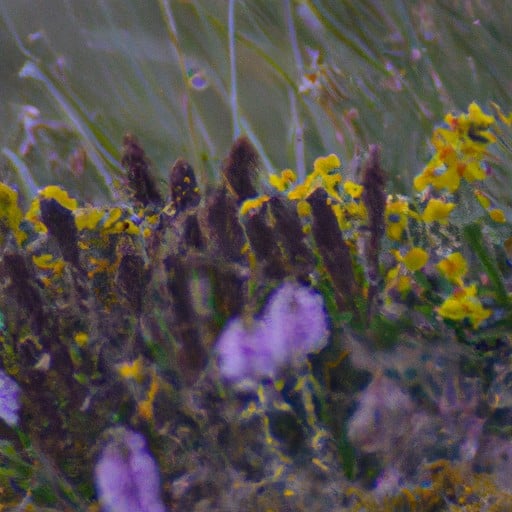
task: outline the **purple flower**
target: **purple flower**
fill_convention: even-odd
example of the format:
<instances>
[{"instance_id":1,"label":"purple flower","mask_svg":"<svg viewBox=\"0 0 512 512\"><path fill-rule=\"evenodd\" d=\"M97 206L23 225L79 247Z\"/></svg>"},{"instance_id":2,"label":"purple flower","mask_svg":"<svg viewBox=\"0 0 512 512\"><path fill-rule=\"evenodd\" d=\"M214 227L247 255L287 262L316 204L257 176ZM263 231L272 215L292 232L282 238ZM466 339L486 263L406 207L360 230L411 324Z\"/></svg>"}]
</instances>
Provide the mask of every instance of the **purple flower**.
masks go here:
<instances>
[{"instance_id":1,"label":"purple flower","mask_svg":"<svg viewBox=\"0 0 512 512\"><path fill-rule=\"evenodd\" d=\"M0 418L4 420L11 427L16 425L18 421L18 413L20 406L20 395L21 391L17 383L7 375L4 371L0 370Z\"/></svg>"},{"instance_id":2,"label":"purple flower","mask_svg":"<svg viewBox=\"0 0 512 512\"><path fill-rule=\"evenodd\" d=\"M240 382L248 378L261 378L273 374L275 355L265 339L267 335L265 324L258 320L254 320L251 325L246 326L241 319L233 319L220 337L217 346L219 353L219 366L222 374L227 380Z\"/></svg>"},{"instance_id":3,"label":"purple flower","mask_svg":"<svg viewBox=\"0 0 512 512\"><path fill-rule=\"evenodd\" d=\"M104 509L109 512L164 512L165 508L161 500L160 494L158 470L156 464L146 448L144 438L139 434L122 428L112 430L112 437L105 447L95 469L96 484L100 500Z\"/></svg>"},{"instance_id":4,"label":"purple flower","mask_svg":"<svg viewBox=\"0 0 512 512\"><path fill-rule=\"evenodd\" d=\"M263 311L260 319L253 319L250 325L246 325L241 319L233 319L221 334L217 343L220 371L223 377L232 382L238 383L256 381L266 377L273 378L280 369L286 366L298 366L304 363L307 354L317 351L324 347L327 341L327 321L321 296L307 287L292 283L285 283L275 291Z\"/></svg>"},{"instance_id":5,"label":"purple flower","mask_svg":"<svg viewBox=\"0 0 512 512\"><path fill-rule=\"evenodd\" d=\"M306 287L287 282L274 293L266 307L263 321L269 326L270 342L276 353L276 362L285 361L295 362L299 364L303 361L308 353L316 352L325 346L327 339L327 325L322 296Z\"/></svg>"}]
</instances>

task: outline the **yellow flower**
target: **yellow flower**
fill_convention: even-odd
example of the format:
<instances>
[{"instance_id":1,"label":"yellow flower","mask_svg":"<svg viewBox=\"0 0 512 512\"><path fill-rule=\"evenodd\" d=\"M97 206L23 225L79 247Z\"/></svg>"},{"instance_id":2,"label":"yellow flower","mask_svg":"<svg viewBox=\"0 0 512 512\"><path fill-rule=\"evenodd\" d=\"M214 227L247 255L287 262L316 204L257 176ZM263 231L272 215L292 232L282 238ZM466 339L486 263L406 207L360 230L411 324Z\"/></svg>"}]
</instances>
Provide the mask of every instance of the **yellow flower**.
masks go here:
<instances>
[{"instance_id":1,"label":"yellow flower","mask_svg":"<svg viewBox=\"0 0 512 512\"><path fill-rule=\"evenodd\" d=\"M353 199L359 199L361 196L363 192L364 188L362 185L355 183L351 181L346 181L343 186L345 193L349 194Z\"/></svg>"},{"instance_id":2,"label":"yellow flower","mask_svg":"<svg viewBox=\"0 0 512 512\"><path fill-rule=\"evenodd\" d=\"M107 231L114 226L116 222L121 218L122 212L120 208L116 207L114 208L113 208L109 211L108 216L104 221L103 230L107 230Z\"/></svg>"},{"instance_id":3,"label":"yellow flower","mask_svg":"<svg viewBox=\"0 0 512 512\"><path fill-rule=\"evenodd\" d=\"M491 310L484 308L477 296L476 285L474 284L470 286L459 288L449 297L445 300L441 306L437 308L437 312L444 318L457 321L461 321L467 318L472 324L473 328L478 328L482 321L486 320L491 314Z\"/></svg>"},{"instance_id":4,"label":"yellow flower","mask_svg":"<svg viewBox=\"0 0 512 512\"><path fill-rule=\"evenodd\" d=\"M297 202L297 212L300 217L308 217L311 213L311 207L309 203L305 200L301 200Z\"/></svg>"},{"instance_id":5,"label":"yellow flower","mask_svg":"<svg viewBox=\"0 0 512 512\"><path fill-rule=\"evenodd\" d=\"M288 189L291 184L295 182L297 178L294 172L290 169L286 169L280 172L280 177L275 174L269 174L269 182L271 186L282 192Z\"/></svg>"},{"instance_id":6,"label":"yellow flower","mask_svg":"<svg viewBox=\"0 0 512 512\"><path fill-rule=\"evenodd\" d=\"M407 227L409 210L409 206L407 200L399 197L395 199L390 196L388 196L385 214L386 222L386 234L391 240L400 241L402 237L404 229Z\"/></svg>"},{"instance_id":7,"label":"yellow flower","mask_svg":"<svg viewBox=\"0 0 512 512\"><path fill-rule=\"evenodd\" d=\"M500 107L496 103L492 102L491 101L491 105L497 114L497 115L501 122L505 123L508 127L512 125L512 113L511 113L507 116L504 115Z\"/></svg>"},{"instance_id":8,"label":"yellow flower","mask_svg":"<svg viewBox=\"0 0 512 512\"><path fill-rule=\"evenodd\" d=\"M75 223L78 230L85 230L83 229L91 230L95 229L97 225L103 217L105 212L103 210L96 208L82 208L74 211Z\"/></svg>"},{"instance_id":9,"label":"yellow flower","mask_svg":"<svg viewBox=\"0 0 512 512\"><path fill-rule=\"evenodd\" d=\"M443 275L451 281L460 284L462 278L463 278L467 271L468 266L466 261L460 252L456 252L449 255L438 263L437 267Z\"/></svg>"},{"instance_id":10,"label":"yellow flower","mask_svg":"<svg viewBox=\"0 0 512 512\"><path fill-rule=\"evenodd\" d=\"M422 215L422 220L427 223L435 222L436 221L442 224L446 224L448 222L448 218L450 214L455 207L455 203L448 203L442 200L438 199L430 199Z\"/></svg>"},{"instance_id":11,"label":"yellow flower","mask_svg":"<svg viewBox=\"0 0 512 512\"><path fill-rule=\"evenodd\" d=\"M40 217L40 198L51 199L55 199L59 204L72 211L76 210L78 207L78 203L76 199L70 197L65 190L58 186L50 185L38 191L38 197L34 198L25 216L25 219L32 223L36 231L41 232L46 232L47 228L41 220Z\"/></svg>"},{"instance_id":12,"label":"yellow flower","mask_svg":"<svg viewBox=\"0 0 512 512\"><path fill-rule=\"evenodd\" d=\"M40 198L54 199L66 208L70 210L74 210L78 207L78 203L76 199L70 197L66 191L60 187L55 185L51 185L39 190L38 194Z\"/></svg>"},{"instance_id":13,"label":"yellow flower","mask_svg":"<svg viewBox=\"0 0 512 512\"><path fill-rule=\"evenodd\" d=\"M88 334L84 332L80 331L76 333L74 337L74 341L81 347L87 345L89 338Z\"/></svg>"},{"instance_id":14,"label":"yellow flower","mask_svg":"<svg viewBox=\"0 0 512 512\"><path fill-rule=\"evenodd\" d=\"M421 269L427 263L429 256L427 252L422 249L417 247L413 247L403 258L403 262L406 267L409 271L414 272Z\"/></svg>"},{"instance_id":15,"label":"yellow flower","mask_svg":"<svg viewBox=\"0 0 512 512\"><path fill-rule=\"evenodd\" d=\"M492 220L499 223L504 223L506 222L506 218L504 212L500 209L494 208L496 209L492 209L488 212Z\"/></svg>"},{"instance_id":16,"label":"yellow flower","mask_svg":"<svg viewBox=\"0 0 512 512\"><path fill-rule=\"evenodd\" d=\"M491 205L491 201L485 193L478 189L474 189L474 194L477 200L484 209L488 209Z\"/></svg>"},{"instance_id":17,"label":"yellow flower","mask_svg":"<svg viewBox=\"0 0 512 512\"><path fill-rule=\"evenodd\" d=\"M122 211L120 207L116 207L111 209L108 213L108 217L105 218L101 231L102 234L107 235L119 234L122 233L132 235L139 235L140 233L139 227L133 223L133 221L129 219L124 220L120 220L122 216Z\"/></svg>"},{"instance_id":18,"label":"yellow flower","mask_svg":"<svg viewBox=\"0 0 512 512\"><path fill-rule=\"evenodd\" d=\"M32 257L34 264L39 268L43 270L50 270L56 275L60 275L65 267L65 262L61 259L54 259L52 254L45 253L38 256L34 255Z\"/></svg>"},{"instance_id":19,"label":"yellow flower","mask_svg":"<svg viewBox=\"0 0 512 512\"><path fill-rule=\"evenodd\" d=\"M364 203L359 201L351 201L344 205L344 209L346 213L347 218L359 220L367 220L367 212L366 207Z\"/></svg>"},{"instance_id":20,"label":"yellow flower","mask_svg":"<svg viewBox=\"0 0 512 512\"><path fill-rule=\"evenodd\" d=\"M487 129L494 121L494 117L484 114L476 103L472 103L468 109L468 113L457 116L450 113L445 116L445 122L449 128L440 127L435 130L432 137L432 143L436 152L420 175L415 178L414 183L415 188L420 191L430 185L438 189L448 189L451 193L458 189L462 177L469 182L486 179L486 173L482 165L482 160L487 156L487 146L496 141L496 136Z\"/></svg>"},{"instance_id":21,"label":"yellow flower","mask_svg":"<svg viewBox=\"0 0 512 512\"><path fill-rule=\"evenodd\" d=\"M317 174L324 175L328 174L335 169L340 168L341 164L340 160L338 156L334 154L331 154L325 157L318 157L314 162L314 173Z\"/></svg>"},{"instance_id":22,"label":"yellow flower","mask_svg":"<svg viewBox=\"0 0 512 512\"><path fill-rule=\"evenodd\" d=\"M157 394L159 390L159 384L155 376L153 376L148 394L146 399L138 403L138 413L141 418L147 421L151 421L153 419L154 409L154 401Z\"/></svg>"},{"instance_id":23,"label":"yellow flower","mask_svg":"<svg viewBox=\"0 0 512 512\"><path fill-rule=\"evenodd\" d=\"M0 243L3 243L4 235L6 231L11 231L14 235L18 243L21 244L26 237L26 235L19 228L23 215L18 205L18 195L16 191L3 183L0 182Z\"/></svg>"},{"instance_id":24,"label":"yellow flower","mask_svg":"<svg viewBox=\"0 0 512 512\"><path fill-rule=\"evenodd\" d=\"M265 202L269 201L269 196L264 195L254 198L248 199L244 201L240 208L240 215L246 215L249 211L260 208Z\"/></svg>"},{"instance_id":25,"label":"yellow flower","mask_svg":"<svg viewBox=\"0 0 512 512\"><path fill-rule=\"evenodd\" d=\"M410 274L406 274L404 270L402 265L398 264L389 271L386 276L386 288L388 291L393 289L397 290L401 294L405 294L411 290L412 286L412 279Z\"/></svg>"},{"instance_id":26,"label":"yellow flower","mask_svg":"<svg viewBox=\"0 0 512 512\"><path fill-rule=\"evenodd\" d=\"M291 200L305 200L306 198L313 189L312 185L313 181L312 175L308 175L304 183L298 184L292 189L288 192L288 198Z\"/></svg>"},{"instance_id":27,"label":"yellow flower","mask_svg":"<svg viewBox=\"0 0 512 512\"><path fill-rule=\"evenodd\" d=\"M292 200L303 200L313 192L316 188L321 187L325 189L329 196L341 202L341 198L338 192L337 187L342 180L342 178L338 171L337 171L341 164L339 159L336 155L332 154L325 157L318 157L314 163L314 169L312 173L308 175L303 183L298 184L288 192L288 198Z\"/></svg>"},{"instance_id":28,"label":"yellow flower","mask_svg":"<svg viewBox=\"0 0 512 512\"><path fill-rule=\"evenodd\" d=\"M135 361L131 362L126 362L119 364L117 369L120 376L126 379L132 379L140 383L144 377L144 369L143 360L140 355Z\"/></svg>"}]
</instances>

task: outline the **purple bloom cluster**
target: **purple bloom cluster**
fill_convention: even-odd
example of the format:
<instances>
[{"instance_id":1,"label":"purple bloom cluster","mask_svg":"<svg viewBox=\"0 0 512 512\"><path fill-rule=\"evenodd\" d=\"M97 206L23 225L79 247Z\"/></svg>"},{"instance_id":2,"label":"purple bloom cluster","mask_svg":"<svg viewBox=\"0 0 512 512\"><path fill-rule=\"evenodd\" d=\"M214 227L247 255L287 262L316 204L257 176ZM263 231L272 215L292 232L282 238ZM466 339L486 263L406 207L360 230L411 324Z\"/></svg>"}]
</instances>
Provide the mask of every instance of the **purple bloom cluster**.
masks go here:
<instances>
[{"instance_id":1,"label":"purple bloom cluster","mask_svg":"<svg viewBox=\"0 0 512 512\"><path fill-rule=\"evenodd\" d=\"M140 434L121 428L112 431L112 438L105 447L95 469L96 486L103 509L109 512L164 512L165 510L160 495L158 467L147 450L144 438Z\"/></svg>"},{"instance_id":2,"label":"purple bloom cluster","mask_svg":"<svg viewBox=\"0 0 512 512\"><path fill-rule=\"evenodd\" d=\"M20 393L21 391L17 383L7 375L4 371L0 370L0 418L6 422L10 426L15 426L18 421L18 413L20 405Z\"/></svg>"},{"instance_id":3,"label":"purple bloom cluster","mask_svg":"<svg viewBox=\"0 0 512 512\"><path fill-rule=\"evenodd\" d=\"M220 336L217 345L219 357L219 366L222 376L233 383L258 380L267 377L273 378L278 370L287 366L297 366L303 363L307 355L324 347L327 341L327 323L322 296L310 289L296 283L287 282L275 291L264 309L259 319L252 319L249 325L239 318L233 319L227 326Z\"/></svg>"}]
</instances>

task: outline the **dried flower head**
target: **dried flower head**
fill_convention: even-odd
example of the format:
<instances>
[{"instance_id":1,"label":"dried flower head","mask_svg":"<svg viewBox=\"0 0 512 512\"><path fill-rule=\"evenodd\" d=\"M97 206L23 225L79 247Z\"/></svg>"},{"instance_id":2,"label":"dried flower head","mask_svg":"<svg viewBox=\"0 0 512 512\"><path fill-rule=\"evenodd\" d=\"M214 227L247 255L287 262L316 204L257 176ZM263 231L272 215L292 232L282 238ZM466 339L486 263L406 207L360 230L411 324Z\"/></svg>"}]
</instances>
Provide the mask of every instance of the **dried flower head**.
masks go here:
<instances>
[{"instance_id":1,"label":"dried flower head","mask_svg":"<svg viewBox=\"0 0 512 512\"><path fill-rule=\"evenodd\" d=\"M95 469L95 478L99 497L104 509L109 512L164 512L165 510L160 494L158 469L156 464L146 448L144 438L139 434L122 428L111 431L111 439L104 448Z\"/></svg>"},{"instance_id":2,"label":"dried flower head","mask_svg":"<svg viewBox=\"0 0 512 512\"><path fill-rule=\"evenodd\" d=\"M198 204L200 200L200 194L193 168L185 159L179 158L173 165L169 177L171 199L174 209L177 213Z\"/></svg>"},{"instance_id":3,"label":"dried flower head","mask_svg":"<svg viewBox=\"0 0 512 512\"><path fill-rule=\"evenodd\" d=\"M159 204L163 201L154 179L150 172L150 166L143 149L134 135L130 134L126 134L123 139L123 146L121 163L127 172L127 178L135 200L146 206L150 203L155 203Z\"/></svg>"},{"instance_id":4,"label":"dried flower head","mask_svg":"<svg viewBox=\"0 0 512 512\"><path fill-rule=\"evenodd\" d=\"M350 251L339 228L337 219L332 209L329 197L326 191L321 188L317 188L307 197L307 201L311 207L313 219L312 232L320 254L323 260L325 267L331 278L336 291L336 298L341 310L354 309L354 299L358 293L358 289L355 279Z\"/></svg>"},{"instance_id":5,"label":"dried flower head","mask_svg":"<svg viewBox=\"0 0 512 512\"><path fill-rule=\"evenodd\" d=\"M41 220L48 230L49 234L55 238L63 256L64 260L68 262L76 268L80 267L78 244L78 231L72 211L64 206L54 198L41 198L40 203Z\"/></svg>"},{"instance_id":6,"label":"dried flower head","mask_svg":"<svg viewBox=\"0 0 512 512\"><path fill-rule=\"evenodd\" d=\"M20 389L17 383L7 375L4 371L0 370L0 418L6 422L10 426L15 426L18 422L18 413L20 406Z\"/></svg>"},{"instance_id":7,"label":"dried flower head","mask_svg":"<svg viewBox=\"0 0 512 512\"><path fill-rule=\"evenodd\" d=\"M238 202L240 203L247 199L257 195L254 183L259 162L259 155L247 136L240 136L234 143L227 158L224 162L222 171L231 191L235 196Z\"/></svg>"}]
</instances>

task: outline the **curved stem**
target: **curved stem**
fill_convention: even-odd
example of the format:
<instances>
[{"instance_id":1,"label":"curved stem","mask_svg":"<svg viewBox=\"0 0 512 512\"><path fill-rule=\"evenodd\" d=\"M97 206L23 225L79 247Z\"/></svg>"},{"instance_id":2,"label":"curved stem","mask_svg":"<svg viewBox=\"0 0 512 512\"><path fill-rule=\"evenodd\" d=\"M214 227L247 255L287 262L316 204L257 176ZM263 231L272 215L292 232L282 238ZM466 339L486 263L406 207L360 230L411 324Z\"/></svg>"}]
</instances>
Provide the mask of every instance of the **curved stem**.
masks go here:
<instances>
[{"instance_id":1,"label":"curved stem","mask_svg":"<svg viewBox=\"0 0 512 512\"><path fill-rule=\"evenodd\" d=\"M293 140L295 152L296 170L298 177L301 182L305 179L305 171L304 128L299 116L296 93L297 89L289 87L288 93L290 104L291 115L294 131L293 136ZM291 3L291 0L285 0L284 5L287 29L290 39L291 47L298 73L297 74L299 79L303 72L303 63L296 32Z\"/></svg>"},{"instance_id":2,"label":"curved stem","mask_svg":"<svg viewBox=\"0 0 512 512\"><path fill-rule=\"evenodd\" d=\"M197 170L201 183L206 184L207 180L206 172L202 161L199 154L200 146L197 134L195 129L192 100L184 55L178 37L177 28L171 8L169 4L168 0L159 0L160 7L163 14L170 40L175 50L184 86L184 95L183 102L188 128L188 132L193 158L193 167Z\"/></svg>"},{"instance_id":3,"label":"curved stem","mask_svg":"<svg viewBox=\"0 0 512 512\"><path fill-rule=\"evenodd\" d=\"M235 45L235 6L236 0L229 0L228 21L229 56L230 64L230 70L231 88L230 92L231 108L233 119L233 138L236 139L240 134L240 129L238 116L237 87L236 62Z\"/></svg>"}]
</instances>

